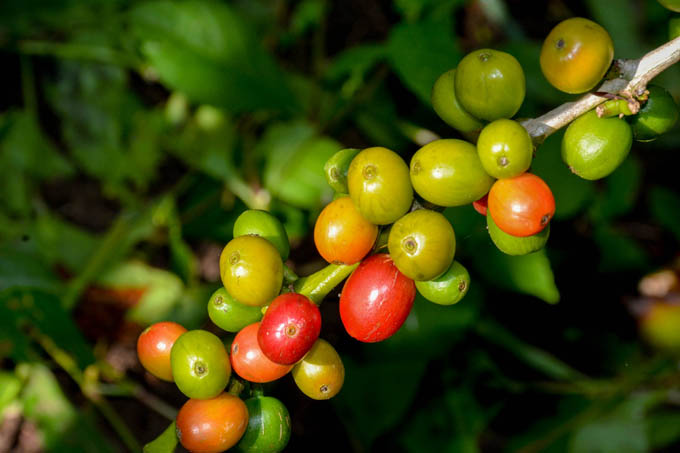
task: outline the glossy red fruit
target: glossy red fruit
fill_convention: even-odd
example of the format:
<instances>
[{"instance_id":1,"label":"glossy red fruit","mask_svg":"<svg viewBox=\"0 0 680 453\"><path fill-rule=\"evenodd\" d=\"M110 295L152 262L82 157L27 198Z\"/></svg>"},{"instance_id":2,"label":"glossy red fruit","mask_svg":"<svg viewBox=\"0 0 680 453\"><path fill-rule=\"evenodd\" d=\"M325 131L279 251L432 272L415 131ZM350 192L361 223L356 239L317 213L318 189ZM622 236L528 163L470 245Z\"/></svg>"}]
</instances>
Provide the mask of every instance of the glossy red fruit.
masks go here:
<instances>
[{"instance_id":1,"label":"glossy red fruit","mask_svg":"<svg viewBox=\"0 0 680 453\"><path fill-rule=\"evenodd\" d=\"M487 215L488 203L488 193L481 198L473 202L473 206L476 211L482 215L485 216Z\"/></svg>"},{"instance_id":2,"label":"glossy red fruit","mask_svg":"<svg viewBox=\"0 0 680 453\"><path fill-rule=\"evenodd\" d=\"M279 364L288 365L294 364L304 357L314 344L318 337L321 329L321 315L318 307L305 296L295 293L286 293L277 297L268 308L260 324L257 337L259 346L266 357Z\"/></svg>"},{"instance_id":3,"label":"glossy red fruit","mask_svg":"<svg viewBox=\"0 0 680 453\"><path fill-rule=\"evenodd\" d=\"M411 310L416 292L414 281L405 276L397 269L389 255L385 254L376 254L364 260L347 280L343 288L340 300L340 315L344 326L349 335L362 342L376 342L384 340L394 334L403 324Z\"/></svg>"},{"instance_id":4,"label":"glossy red fruit","mask_svg":"<svg viewBox=\"0 0 680 453\"><path fill-rule=\"evenodd\" d=\"M260 324L261 323L257 322L242 329L236 336L232 342L230 359L233 371L242 378L252 382L262 383L269 382L279 379L290 371L292 367L291 365L283 365L273 362L264 355L257 341L257 335Z\"/></svg>"},{"instance_id":5,"label":"glossy red fruit","mask_svg":"<svg viewBox=\"0 0 680 453\"><path fill-rule=\"evenodd\" d=\"M204 400L190 399L181 407L176 420L176 430L178 439L184 448L195 453L214 453L221 452L230 448L238 442L244 434L248 425L249 416L246 404L239 398L227 393L222 393L216 397Z\"/></svg>"},{"instance_id":6,"label":"glossy red fruit","mask_svg":"<svg viewBox=\"0 0 680 453\"><path fill-rule=\"evenodd\" d=\"M496 181L489 192L488 203L488 210L494 222L502 231L513 236L524 237L536 234L544 229L553 217L555 210L555 203L553 195L547 184L539 177L530 173L525 173L513 178L503 179Z\"/></svg>"},{"instance_id":7,"label":"glossy red fruit","mask_svg":"<svg viewBox=\"0 0 680 453\"><path fill-rule=\"evenodd\" d=\"M137 351L138 357L144 368L150 373L160 379L172 382L173 380L170 358L171 349L175 342L187 329L179 324L172 322L160 322L147 327L140 335L137 342Z\"/></svg>"}]
</instances>

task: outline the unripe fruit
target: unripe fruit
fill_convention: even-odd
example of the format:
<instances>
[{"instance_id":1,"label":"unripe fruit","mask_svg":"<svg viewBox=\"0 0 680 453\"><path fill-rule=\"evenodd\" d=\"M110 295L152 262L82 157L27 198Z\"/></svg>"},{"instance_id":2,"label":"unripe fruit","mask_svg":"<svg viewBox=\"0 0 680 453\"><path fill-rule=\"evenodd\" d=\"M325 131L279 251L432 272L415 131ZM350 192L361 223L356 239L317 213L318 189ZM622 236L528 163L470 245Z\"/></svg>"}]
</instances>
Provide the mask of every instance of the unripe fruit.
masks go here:
<instances>
[{"instance_id":1,"label":"unripe fruit","mask_svg":"<svg viewBox=\"0 0 680 453\"><path fill-rule=\"evenodd\" d=\"M510 178L518 175L529 169L532 160L533 146L532 140L526 129L517 122L509 119L499 119L489 124L482 129L477 142L477 151L484 170L491 176L498 179L503 178Z\"/></svg>"},{"instance_id":2,"label":"unripe fruit","mask_svg":"<svg viewBox=\"0 0 680 453\"><path fill-rule=\"evenodd\" d=\"M649 343L658 348L676 352L680 350L680 305L666 303L658 301L653 303L649 310L641 320L641 332L643 336Z\"/></svg>"},{"instance_id":3,"label":"unripe fruit","mask_svg":"<svg viewBox=\"0 0 680 453\"><path fill-rule=\"evenodd\" d=\"M458 303L465 295L468 291L470 283L470 277L468 271L459 262L454 260L448 269L442 275L435 279L427 281L416 281L415 284L418 291L424 298L434 303L441 305L450 305Z\"/></svg>"},{"instance_id":4,"label":"unripe fruit","mask_svg":"<svg viewBox=\"0 0 680 453\"><path fill-rule=\"evenodd\" d=\"M565 92L574 94L581 93L591 90L603 78L612 62L614 54L613 43L607 31L597 23L584 18L570 18L555 26L544 41L540 57L540 64L544 75L549 82L558 89Z\"/></svg>"},{"instance_id":5,"label":"unripe fruit","mask_svg":"<svg viewBox=\"0 0 680 453\"><path fill-rule=\"evenodd\" d=\"M353 264L359 261L371 251L378 234L378 227L362 217L359 211L349 197L346 196L333 201L324 208L317 219L314 230L314 241L320 255L329 263L342 264Z\"/></svg>"},{"instance_id":6,"label":"unripe fruit","mask_svg":"<svg viewBox=\"0 0 680 453\"><path fill-rule=\"evenodd\" d=\"M555 210L554 198L550 189L540 177L530 173L525 173L513 178L497 180L489 192L488 205L488 213L499 228L508 234L515 236L524 237L533 235L544 229L553 217Z\"/></svg>"},{"instance_id":7,"label":"unripe fruit","mask_svg":"<svg viewBox=\"0 0 680 453\"><path fill-rule=\"evenodd\" d=\"M680 0L658 0L661 5L670 10L676 12L680 12Z\"/></svg>"},{"instance_id":8,"label":"unripe fruit","mask_svg":"<svg viewBox=\"0 0 680 453\"><path fill-rule=\"evenodd\" d=\"M562 141L562 158L572 172L584 179L595 180L608 176L620 165L627 156L631 148L632 142L632 130L626 121L617 117L607 118L599 118L595 111L591 111L574 120L568 127Z\"/></svg>"},{"instance_id":9,"label":"unripe fruit","mask_svg":"<svg viewBox=\"0 0 680 453\"><path fill-rule=\"evenodd\" d=\"M337 395L343 386L345 373L344 366L340 357L333 347L326 341L322 339L318 339L312 348L302 361L293 368L292 373L295 383L302 392L309 397L316 400L325 400Z\"/></svg>"},{"instance_id":10,"label":"unripe fruit","mask_svg":"<svg viewBox=\"0 0 680 453\"><path fill-rule=\"evenodd\" d=\"M184 448L194 453L217 453L228 449L235 445L241 438L246 430L249 418L247 406L240 398L227 393L223 393L213 398L201 400L191 399L184 404L177 415L176 424L177 437Z\"/></svg>"},{"instance_id":11,"label":"unripe fruit","mask_svg":"<svg viewBox=\"0 0 680 453\"><path fill-rule=\"evenodd\" d=\"M446 271L453 260L456 246L456 241L453 228L449 222L441 213L425 209L420 209L407 214L393 224L389 234L388 245L390 256L401 273L410 278L417 281L430 280L437 277Z\"/></svg>"},{"instance_id":12,"label":"unripe fruit","mask_svg":"<svg viewBox=\"0 0 680 453\"><path fill-rule=\"evenodd\" d=\"M268 308L258 330L258 343L265 356L276 363L286 365L292 365L301 359L310 349L318 338L321 328L321 315L318 307L303 295L294 293L286 293L277 297Z\"/></svg>"},{"instance_id":13,"label":"unripe fruit","mask_svg":"<svg viewBox=\"0 0 680 453\"><path fill-rule=\"evenodd\" d=\"M348 172L348 185L350 197L361 214L368 221L377 225L386 225L394 222L408 211L411 205L413 197L413 190L410 183L408 167L400 156L391 150L381 147L366 148L358 154L351 162Z\"/></svg>"},{"instance_id":14,"label":"unripe fruit","mask_svg":"<svg viewBox=\"0 0 680 453\"><path fill-rule=\"evenodd\" d=\"M283 263L278 251L268 240L258 236L243 236L233 239L225 246L220 257L220 271L223 283L229 294L242 304L253 306L259 306L266 305L278 295L283 281Z\"/></svg>"},{"instance_id":15,"label":"unripe fruit","mask_svg":"<svg viewBox=\"0 0 680 453\"><path fill-rule=\"evenodd\" d=\"M464 110L473 116L482 120L493 121L500 118L511 118L519 110L525 97L526 85L524 73L520 64L512 55L501 51L490 49L479 49L468 54L459 63L455 77L455 94Z\"/></svg>"},{"instance_id":16,"label":"unripe fruit","mask_svg":"<svg viewBox=\"0 0 680 453\"><path fill-rule=\"evenodd\" d=\"M504 232L495 224L491 215L487 215L487 226L489 234L493 242L500 251L506 254L515 256L519 255L523 255L535 252L543 248L547 242L549 236L550 228L549 224L540 232L530 236L522 237L514 236Z\"/></svg>"},{"instance_id":17,"label":"unripe fruit","mask_svg":"<svg viewBox=\"0 0 680 453\"><path fill-rule=\"evenodd\" d=\"M350 164L353 159L360 151L359 149L350 148L337 151L324 165L324 174L327 182L332 189L337 193L345 194L349 193L347 181L347 176Z\"/></svg>"},{"instance_id":18,"label":"unripe fruit","mask_svg":"<svg viewBox=\"0 0 680 453\"><path fill-rule=\"evenodd\" d=\"M480 130L483 126L482 122L465 111L456 97L455 92L455 75L456 69L451 69L440 76L433 86L431 97L433 108L440 118L450 126L464 133Z\"/></svg>"},{"instance_id":19,"label":"unripe fruit","mask_svg":"<svg viewBox=\"0 0 680 453\"><path fill-rule=\"evenodd\" d=\"M261 396L255 396L244 401L249 415L248 425L244 435L236 446L236 451L244 453L276 453L282 451L288 444L291 433L291 419L288 411L281 401L273 397Z\"/></svg>"},{"instance_id":20,"label":"unripe fruit","mask_svg":"<svg viewBox=\"0 0 680 453\"><path fill-rule=\"evenodd\" d=\"M172 322L160 322L147 327L140 335L137 342L137 354L140 361L144 368L150 373L160 379L167 381L173 381L171 362L171 350L176 340L188 330L179 324Z\"/></svg>"},{"instance_id":21,"label":"unripe fruit","mask_svg":"<svg viewBox=\"0 0 680 453\"><path fill-rule=\"evenodd\" d=\"M460 206L471 203L480 198L488 192L494 180L484 171L475 146L462 140L454 139L440 139L432 142L422 147L413 155L410 165L410 178L414 188L418 194L426 200L434 204L447 207Z\"/></svg>"},{"instance_id":22,"label":"unripe fruit","mask_svg":"<svg viewBox=\"0 0 680 453\"><path fill-rule=\"evenodd\" d=\"M171 356L172 373L176 384L180 391L190 398L199 399L206 399L213 398L221 393L226 386L231 375L231 368L228 355L222 341L212 333L202 330L191 330L180 336L172 347Z\"/></svg>"},{"instance_id":23,"label":"unripe fruit","mask_svg":"<svg viewBox=\"0 0 680 453\"><path fill-rule=\"evenodd\" d=\"M651 141L655 139L660 135L669 131L676 124L679 114L678 107L673 98L664 88L654 85L648 85L649 97L637 114L631 117L630 121L634 138L638 141Z\"/></svg>"},{"instance_id":24,"label":"unripe fruit","mask_svg":"<svg viewBox=\"0 0 680 453\"><path fill-rule=\"evenodd\" d=\"M267 211L250 209L243 212L235 221L233 231L233 237L237 237L249 235L256 235L268 240L276 247L283 260L287 259L290 251L290 247L288 237L285 229L280 220Z\"/></svg>"},{"instance_id":25,"label":"unripe fruit","mask_svg":"<svg viewBox=\"0 0 680 453\"><path fill-rule=\"evenodd\" d=\"M239 331L244 327L258 321L262 318L262 312L260 307L255 307L242 304L237 301L222 287L215 291L208 302L208 313L212 322L223 330L234 333Z\"/></svg>"}]
</instances>

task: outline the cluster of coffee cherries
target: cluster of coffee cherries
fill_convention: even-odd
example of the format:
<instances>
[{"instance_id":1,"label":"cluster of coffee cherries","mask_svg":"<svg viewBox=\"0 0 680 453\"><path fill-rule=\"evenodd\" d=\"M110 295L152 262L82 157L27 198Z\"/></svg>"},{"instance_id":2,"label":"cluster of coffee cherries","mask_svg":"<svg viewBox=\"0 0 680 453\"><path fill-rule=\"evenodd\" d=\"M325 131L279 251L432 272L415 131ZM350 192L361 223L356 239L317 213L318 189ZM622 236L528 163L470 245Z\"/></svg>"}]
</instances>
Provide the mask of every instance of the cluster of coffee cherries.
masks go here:
<instances>
[{"instance_id":1,"label":"cluster of coffee cherries","mask_svg":"<svg viewBox=\"0 0 680 453\"><path fill-rule=\"evenodd\" d=\"M189 399L180 410L176 420L176 431L181 444L190 451L219 452L234 447L237 452L277 452L285 448L290 437L291 423L288 411L278 399L263 395L259 384L275 381L290 372L299 389L308 397L319 400L331 398L339 392L344 382L344 367L338 354L328 342L320 338L321 318L318 306L303 294L292 292L284 284L284 262L289 252L288 238L282 223L267 211L249 210L240 215L234 226L234 238L225 247L220 257L220 272L223 284L211 297L208 303L208 315L216 327L235 334L228 352L221 338L206 330L187 330L179 324L168 322L154 323L139 336L137 347L139 359L147 371L161 379L174 382ZM238 396L244 389L244 382L251 388L252 397L244 401ZM238 382L232 378L232 371L243 380ZM226 391L230 379L237 384Z\"/></svg>"}]
</instances>

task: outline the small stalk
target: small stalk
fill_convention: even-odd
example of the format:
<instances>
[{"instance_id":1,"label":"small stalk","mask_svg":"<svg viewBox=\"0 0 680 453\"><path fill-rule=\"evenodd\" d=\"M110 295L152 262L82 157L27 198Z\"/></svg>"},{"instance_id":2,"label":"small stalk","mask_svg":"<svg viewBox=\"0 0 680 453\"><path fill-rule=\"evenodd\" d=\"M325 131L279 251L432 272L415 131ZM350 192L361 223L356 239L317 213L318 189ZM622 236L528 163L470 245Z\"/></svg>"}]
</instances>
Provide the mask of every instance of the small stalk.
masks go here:
<instances>
[{"instance_id":1,"label":"small stalk","mask_svg":"<svg viewBox=\"0 0 680 453\"><path fill-rule=\"evenodd\" d=\"M338 264L329 264L324 268L308 276L298 279L294 285L295 292L304 295L318 305L327 295L356 269L359 263L350 265Z\"/></svg>"}]
</instances>

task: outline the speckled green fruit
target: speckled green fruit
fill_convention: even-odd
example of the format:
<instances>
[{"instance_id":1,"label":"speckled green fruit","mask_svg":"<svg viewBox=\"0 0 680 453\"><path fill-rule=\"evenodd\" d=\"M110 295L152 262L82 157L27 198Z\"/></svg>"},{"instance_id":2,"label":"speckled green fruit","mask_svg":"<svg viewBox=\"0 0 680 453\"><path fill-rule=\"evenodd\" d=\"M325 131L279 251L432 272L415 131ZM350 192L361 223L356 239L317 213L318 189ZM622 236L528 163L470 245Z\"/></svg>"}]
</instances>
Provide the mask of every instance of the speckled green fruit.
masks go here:
<instances>
[{"instance_id":1,"label":"speckled green fruit","mask_svg":"<svg viewBox=\"0 0 680 453\"><path fill-rule=\"evenodd\" d=\"M233 230L233 237L238 237L248 235L256 235L265 238L275 246L284 261L288 258L290 250L289 240L285 229L280 220L268 212L261 210L251 210L245 211L236 219Z\"/></svg>"},{"instance_id":2,"label":"speckled green fruit","mask_svg":"<svg viewBox=\"0 0 680 453\"><path fill-rule=\"evenodd\" d=\"M481 132L477 142L477 150L483 167L488 174L495 178L511 178L525 172L531 165L533 150L533 144L530 136L526 129L517 122L509 119L499 119L485 126Z\"/></svg>"},{"instance_id":3,"label":"speckled green fruit","mask_svg":"<svg viewBox=\"0 0 680 453\"><path fill-rule=\"evenodd\" d=\"M465 141L456 139L440 139L432 142L422 147L413 155L410 165L410 172L411 182L416 192L426 200L436 205L448 207L466 205L484 196L489 190L494 181L484 170L475 146Z\"/></svg>"},{"instance_id":4,"label":"speckled green fruit","mask_svg":"<svg viewBox=\"0 0 680 453\"><path fill-rule=\"evenodd\" d=\"M406 213L410 208L413 198L413 190L410 183L408 166L400 156L387 148L379 147L366 148L355 156L350 165L348 172L348 185L350 197L363 217L371 223L379 225L386 225L394 222Z\"/></svg>"},{"instance_id":5,"label":"speckled green fruit","mask_svg":"<svg viewBox=\"0 0 680 453\"><path fill-rule=\"evenodd\" d=\"M632 129L626 121L617 117L607 118L598 118L597 113L593 110L574 120L568 127L564 135L562 143L562 159L569 167L571 171L580 177L589 180L597 180L609 175L625 160L631 148L632 142Z\"/></svg>"},{"instance_id":6,"label":"speckled green fruit","mask_svg":"<svg viewBox=\"0 0 680 453\"><path fill-rule=\"evenodd\" d=\"M675 16L670 19L669 22L668 28L669 36L669 40L672 40L680 36L680 16L675 15Z\"/></svg>"},{"instance_id":7,"label":"speckled green fruit","mask_svg":"<svg viewBox=\"0 0 680 453\"><path fill-rule=\"evenodd\" d=\"M447 219L441 213L425 209L420 209L407 214L395 222L390 231L388 242L388 248L390 256L401 273L414 280L419 281L434 279L446 271L452 262L455 253L456 241L453 228Z\"/></svg>"},{"instance_id":8,"label":"speckled green fruit","mask_svg":"<svg viewBox=\"0 0 680 453\"><path fill-rule=\"evenodd\" d=\"M661 5L670 10L676 12L680 12L680 0L658 0Z\"/></svg>"},{"instance_id":9,"label":"speckled green fruit","mask_svg":"<svg viewBox=\"0 0 680 453\"><path fill-rule=\"evenodd\" d=\"M263 315L260 307L243 305L230 296L226 289L222 287L213 293L208 303L208 313L211 320L217 326L226 331L235 333L239 331L244 327L260 320Z\"/></svg>"},{"instance_id":10,"label":"speckled green fruit","mask_svg":"<svg viewBox=\"0 0 680 453\"><path fill-rule=\"evenodd\" d=\"M248 425L245 433L235 448L237 452L248 453L276 453L282 451L288 444L291 433L291 420L287 408L277 398L262 396L256 396L245 400L249 416Z\"/></svg>"},{"instance_id":11,"label":"speckled green fruit","mask_svg":"<svg viewBox=\"0 0 680 453\"><path fill-rule=\"evenodd\" d=\"M484 126L482 122L465 111L456 98L454 85L456 69L451 69L440 76L434 84L431 95L431 101L434 109L440 118L450 126L462 132L471 132L479 130Z\"/></svg>"},{"instance_id":12,"label":"speckled green fruit","mask_svg":"<svg viewBox=\"0 0 680 453\"><path fill-rule=\"evenodd\" d=\"M348 148L337 152L324 164L324 173L326 180L330 187L334 190L336 194L340 193L344 194L348 194L347 175L352 160L361 150L353 148Z\"/></svg>"},{"instance_id":13,"label":"speckled green fruit","mask_svg":"<svg viewBox=\"0 0 680 453\"><path fill-rule=\"evenodd\" d=\"M640 141L651 141L655 139L660 135L667 132L676 124L679 114L678 107L673 98L665 89L659 86L650 85L646 88L649 90L649 97L638 113L634 116L630 120L635 140Z\"/></svg>"},{"instance_id":14,"label":"speckled green fruit","mask_svg":"<svg viewBox=\"0 0 680 453\"><path fill-rule=\"evenodd\" d=\"M511 118L520 108L524 99L526 90L525 75L519 62L511 55L501 51L490 49L479 49L468 54L459 63L455 78L455 94L463 109L475 117L483 120L492 121L502 118Z\"/></svg>"},{"instance_id":15,"label":"speckled green fruit","mask_svg":"<svg viewBox=\"0 0 680 453\"><path fill-rule=\"evenodd\" d=\"M465 295L469 289L470 281L470 277L467 269L458 262L454 260L445 273L435 279L427 281L416 281L415 284L418 291L424 298L434 303L441 305L452 305L458 303Z\"/></svg>"},{"instance_id":16,"label":"speckled green fruit","mask_svg":"<svg viewBox=\"0 0 680 453\"><path fill-rule=\"evenodd\" d=\"M207 399L215 397L223 391L227 384L231 375L231 368L229 358L224 345L217 336L204 330L192 330L181 335L175 342L171 351L171 365L173 378L180 391L189 398L198 399Z\"/></svg>"},{"instance_id":17,"label":"speckled green fruit","mask_svg":"<svg viewBox=\"0 0 680 453\"><path fill-rule=\"evenodd\" d=\"M500 251L506 254L515 256L520 255L524 255L535 252L542 249L545 245L548 239L550 230L550 223L543 230L536 234L531 236L521 237L514 236L504 232L495 224L490 214L487 214L487 226L489 234L493 242Z\"/></svg>"}]
</instances>

